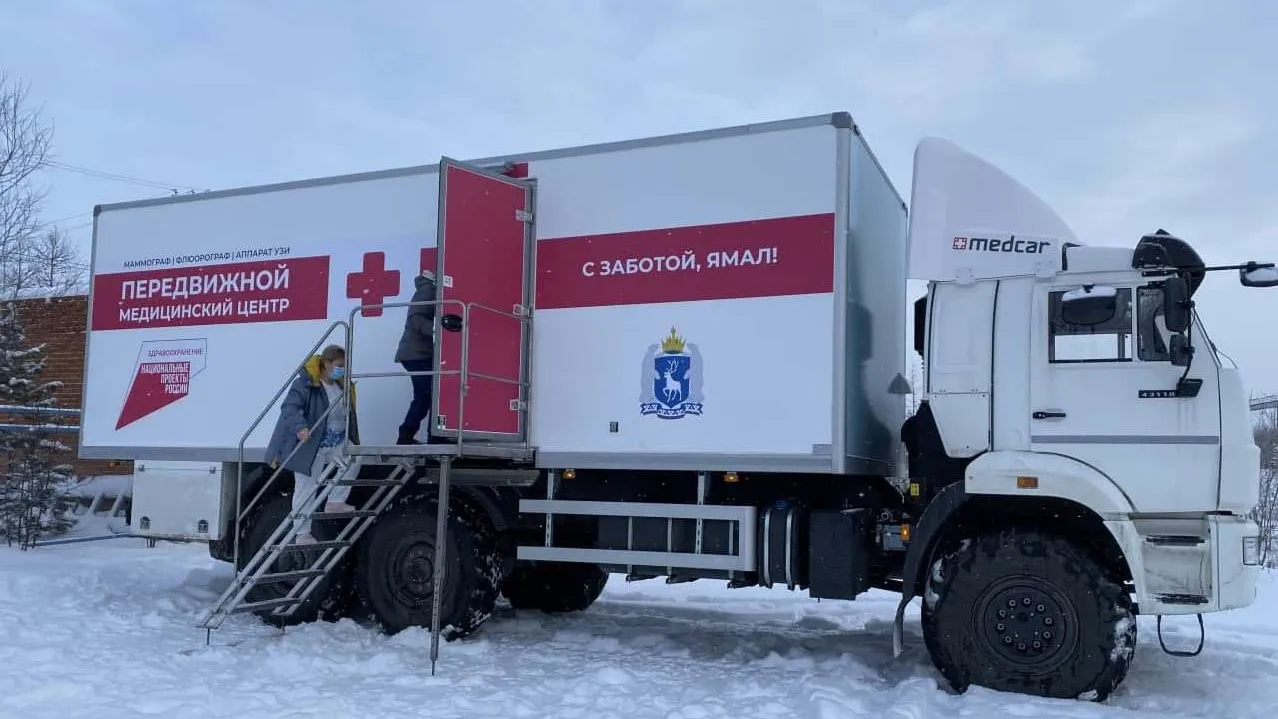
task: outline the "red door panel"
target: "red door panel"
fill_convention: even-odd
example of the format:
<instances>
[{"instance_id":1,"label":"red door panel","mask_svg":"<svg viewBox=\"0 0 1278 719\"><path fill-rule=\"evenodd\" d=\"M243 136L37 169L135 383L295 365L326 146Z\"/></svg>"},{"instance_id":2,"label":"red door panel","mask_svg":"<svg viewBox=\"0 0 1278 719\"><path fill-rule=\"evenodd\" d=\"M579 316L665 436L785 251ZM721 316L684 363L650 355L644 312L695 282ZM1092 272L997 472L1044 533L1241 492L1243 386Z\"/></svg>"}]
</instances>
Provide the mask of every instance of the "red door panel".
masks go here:
<instances>
[{"instance_id":1,"label":"red door panel","mask_svg":"<svg viewBox=\"0 0 1278 719\"><path fill-rule=\"evenodd\" d=\"M446 158L441 162L437 270L441 313L462 314L462 305L447 302L454 299L469 305L467 323L462 332L439 332L436 370L442 373L460 371L463 365L463 346L466 342L467 391L463 399L459 392L461 377L456 374L439 374L434 397L436 415L444 420L442 429L433 426L433 435L456 436L460 415L465 438L523 439L523 412L515 401L525 399L517 382L523 379L525 337L523 323L514 310L527 304L529 226L519 215L530 210L530 189L520 182L456 163Z\"/></svg>"}]
</instances>

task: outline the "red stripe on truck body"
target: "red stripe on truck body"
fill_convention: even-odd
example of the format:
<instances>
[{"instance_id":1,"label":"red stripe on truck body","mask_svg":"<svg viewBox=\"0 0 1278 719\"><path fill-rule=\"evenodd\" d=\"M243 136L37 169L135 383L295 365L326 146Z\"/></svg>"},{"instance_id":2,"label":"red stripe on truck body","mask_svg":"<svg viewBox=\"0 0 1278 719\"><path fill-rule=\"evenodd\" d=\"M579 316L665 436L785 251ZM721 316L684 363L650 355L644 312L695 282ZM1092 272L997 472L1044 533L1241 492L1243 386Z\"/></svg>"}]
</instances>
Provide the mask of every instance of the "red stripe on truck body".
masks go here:
<instances>
[{"instance_id":1,"label":"red stripe on truck body","mask_svg":"<svg viewBox=\"0 0 1278 719\"><path fill-rule=\"evenodd\" d=\"M832 293L834 273L834 214L824 214L539 240L537 244L536 307L540 310Z\"/></svg>"}]
</instances>

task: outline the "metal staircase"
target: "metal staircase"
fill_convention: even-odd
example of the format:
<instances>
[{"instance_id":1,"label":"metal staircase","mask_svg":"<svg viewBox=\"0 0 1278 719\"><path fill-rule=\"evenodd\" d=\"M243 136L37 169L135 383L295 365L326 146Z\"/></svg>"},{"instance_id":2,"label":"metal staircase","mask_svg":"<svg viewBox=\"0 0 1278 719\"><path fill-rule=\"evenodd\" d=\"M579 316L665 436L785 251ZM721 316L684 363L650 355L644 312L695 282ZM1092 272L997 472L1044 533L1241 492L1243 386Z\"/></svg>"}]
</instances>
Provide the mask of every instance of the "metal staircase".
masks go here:
<instances>
[{"instance_id":1,"label":"metal staircase","mask_svg":"<svg viewBox=\"0 0 1278 719\"><path fill-rule=\"evenodd\" d=\"M455 441L444 444L373 446L344 442L338 459L323 468L316 480L316 489L298 512L291 511L238 572L234 580L197 624L206 631L206 644L211 641L211 633L231 615L252 612L269 617L290 617L299 610L400 493L418 478L437 485L438 506L435 547L446 553L453 461L464 458L504 459L520 464L529 462L535 453L521 434L520 441L474 441L459 431ZM408 378L411 374L458 375L458 427L465 426L462 421L470 371L468 365L471 313L477 311L508 317L529 328L529 315L496 310L474 303L447 300L436 302L368 304L352 309L348 320L333 322L303 358L240 439L236 500L236 516L233 528L233 566L240 567L240 540L244 523L273 486L301 444L294 448L244 506L245 445L314 354L339 330L345 330L347 365L343 392L309 430L313 433L325 425L331 412L350 400L350 383L356 379L386 377ZM458 370L419 373L399 372L358 374L353 371L355 315L367 308L407 307L420 304L457 305L461 306L462 360ZM433 675L439 651L445 557L440 555L432 564L433 596L430 657ZM353 511L333 513L321 511L334 489L342 486L374 488L372 495ZM298 544L296 540L303 528L324 520L347 520L334 538ZM511 481L511 471L500 472L500 478L489 471L460 469L462 483L501 484ZM269 584L292 585L283 597L258 601L247 600L254 588ZM304 568L272 571L279 557L299 552L308 559ZM360 479L361 468L370 466L389 467L389 473L378 479ZM475 375L488 380L527 386L526 379ZM531 484L537 473L514 481L519 484ZM419 473L423 464L436 467L438 472ZM436 474L437 480L426 479L423 474ZM526 405L517 409L526 414Z\"/></svg>"},{"instance_id":2,"label":"metal staircase","mask_svg":"<svg viewBox=\"0 0 1278 719\"><path fill-rule=\"evenodd\" d=\"M339 459L326 466L317 480L316 490L299 512L289 514L238 573L235 579L198 624L209 632L219 627L231 614L269 611L270 616L289 617L303 605L399 492L413 478L414 464L406 460L394 465L389 476L383 479L358 479L358 473L363 464L357 459ZM369 486L377 488L361 508L345 512L319 512L335 488ZM304 527L309 527L312 521L347 520L341 531L333 539L299 544L295 540ZM260 584L291 583L292 587L284 597L259 601L246 601L251 591ZM306 554L310 563L303 569L276 572L268 571L279 557L288 552L298 552Z\"/></svg>"}]
</instances>

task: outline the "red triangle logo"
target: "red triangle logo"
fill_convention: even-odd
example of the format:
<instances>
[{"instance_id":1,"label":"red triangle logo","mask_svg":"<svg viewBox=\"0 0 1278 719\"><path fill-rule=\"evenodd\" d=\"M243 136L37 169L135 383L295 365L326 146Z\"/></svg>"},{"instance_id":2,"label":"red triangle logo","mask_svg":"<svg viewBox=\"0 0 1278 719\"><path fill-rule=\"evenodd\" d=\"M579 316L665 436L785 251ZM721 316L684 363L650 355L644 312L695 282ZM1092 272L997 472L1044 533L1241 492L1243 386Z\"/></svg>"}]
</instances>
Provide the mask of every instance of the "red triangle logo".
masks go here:
<instances>
[{"instance_id":1,"label":"red triangle logo","mask_svg":"<svg viewBox=\"0 0 1278 719\"><path fill-rule=\"evenodd\" d=\"M181 399L189 394L191 371L191 362L145 362L138 365L116 425L117 430L141 419Z\"/></svg>"}]
</instances>

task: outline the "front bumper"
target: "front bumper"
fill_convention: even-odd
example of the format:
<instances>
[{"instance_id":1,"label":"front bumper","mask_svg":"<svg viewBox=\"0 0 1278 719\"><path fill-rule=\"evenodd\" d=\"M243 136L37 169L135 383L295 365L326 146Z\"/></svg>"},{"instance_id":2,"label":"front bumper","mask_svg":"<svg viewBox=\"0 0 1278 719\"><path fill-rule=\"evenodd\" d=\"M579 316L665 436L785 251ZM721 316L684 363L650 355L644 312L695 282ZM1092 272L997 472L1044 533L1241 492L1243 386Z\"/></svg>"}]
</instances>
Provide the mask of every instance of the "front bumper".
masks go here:
<instances>
[{"instance_id":1,"label":"front bumper","mask_svg":"<svg viewBox=\"0 0 1278 719\"><path fill-rule=\"evenodd\" d=\"M1195 517L1122 520L1105 522L1124 552L1133 575L1137 604L1142 615L1201 614L1242 608L1254 603L1260 569L1254 549L1259 532L1256 524L1243 517L1231 515L1202 515Z\"/></svg>"},{"instance_id":2,"label":"front bumper","mask_svg":"<svg viewBox=\"0 0 1278 719\"><path fill-rule=\"evenodd\" d=\"M1257 525L1243 517L1229 516L1212 516L1212 534L1214 538L1217 595L1216 611L1243 608L1253 603L1256 597L1256 588L1260 572L1258 547L1259 529Z\"/></svg>"}]
</instances>

